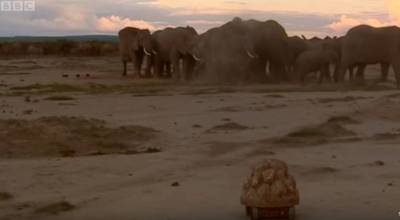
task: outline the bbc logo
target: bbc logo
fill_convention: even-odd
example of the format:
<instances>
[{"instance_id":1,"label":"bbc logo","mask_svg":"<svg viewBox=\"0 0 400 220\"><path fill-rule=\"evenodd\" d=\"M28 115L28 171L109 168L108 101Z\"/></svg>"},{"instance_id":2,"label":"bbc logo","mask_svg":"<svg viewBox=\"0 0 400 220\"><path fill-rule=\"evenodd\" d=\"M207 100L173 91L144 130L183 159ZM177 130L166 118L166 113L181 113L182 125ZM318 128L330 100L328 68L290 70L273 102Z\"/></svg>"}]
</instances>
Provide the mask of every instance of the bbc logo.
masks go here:
<instances>
[{"instance_id":1,"label":"bbc logo","mask_svg":"<svg viewBox=\"0 0 400 220\"><path fill-rule=\"evenodd\" d=\"M35 11L35 1L33 0L12 0L14 1L6 0L0 0L0 12L30 12Z\"/></svg>"}]
</instances>

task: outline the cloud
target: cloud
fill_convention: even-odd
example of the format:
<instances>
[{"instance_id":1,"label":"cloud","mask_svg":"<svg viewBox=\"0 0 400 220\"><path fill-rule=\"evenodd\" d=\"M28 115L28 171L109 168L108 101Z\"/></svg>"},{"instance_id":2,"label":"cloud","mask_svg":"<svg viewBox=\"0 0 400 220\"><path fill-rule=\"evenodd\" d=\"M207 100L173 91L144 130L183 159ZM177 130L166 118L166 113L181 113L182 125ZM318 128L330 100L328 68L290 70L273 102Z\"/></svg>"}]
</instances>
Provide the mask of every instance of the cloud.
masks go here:
<instances>
[{"instance_id":1,"label":"cloud","mask_svg":"<svg viewBox=\"0 0 400 220\"><path fill-rule=\"evenodd\" d=\"M109 32L114 33L126 26L131 26L143 29L148 29L152 31L156 29L156 26L150 23L143 20L134 20L127 18L122 18L118 16L113 15L111 16L98 18L96 24L96 30L100 32Z\"/></svg>"},{"instance_id":2,"label":"cloud","mask_svg":"<svg viewBox=\"0 0 400 220\"><path fill-rule=\"evenodd\" d=\"M186 24L193 25L221 25L225 22L222 21L219 21L205 20L189 20L185 21Z\"/></svg>"},{"instance_id":3,"label":"cloud","mask_svg":"<svg viewBox=\"0 0 400 220\"><path fill-rule=\"evenodd\" d=\"M383 21L379 19L375 18L359 18L351 17L346 15L342 15L339 20L327 25L327 27L334 31L334 32L338 34L342 34L346 32L351 28L358 25L363 24L367 24L376 27L386 26L391 24L391 22L389 21Z\"/></svg>"},{"instance_id":4,"label":"cloud","mask_svg":"<svg viewBox=\"0 0 400 220\"><path fill-rule=\"evenodd\" d=\"M400 25L400 1L398 0L387 0L387 4L389 11L389 13L395 24Z\"/></svg>"},{"instance_id":5,"label":"cloud","mask_svg":"<svg viewBox=\"0 0 400 220\"><path fill-rule=\"evenodd\" d=\"M376 27L388 26L393 25L400 25L400 0L386 0L386 3L388 16L368 17L371 15L365 14L355 16L343 15L337 20L326 26L329 28L335 33L340 34L344 34L348 30L353 27L361 24L365 24L370 25Z\"/></svg>"},{"instance_id":6,"label":"cloud","mask_svg":"<svg viewBox=\"0 0 400 220\"><path fill-rule=\"evenodd\" d=\"M45 17L33 18L27 18L19 20L15 20L16 23L22 26L26 26L34 28L38 28L40 30L53 30L76 31L83 31L88 29L92 24L92 22L95 18L89 11L81 7L74 5L67 5L64 7L55 9L57 15L55 17L51 17L43 18Z\"/></svg>"},{"instance_id":7,"label":"cloud","mask_svg":"<svg viewBox=\"0 0 400 220\"><path fill-rule=\"evenodd\" d=\"M190 25L195 27L200 33L224 23L237 16L247 19L251 18L261 20L274 19L283 25L289 33L307 33L321 36L347 30L351 25L367 22L374 25L386 24L396 20L400 26L400 17L399 0L335 0L330 1L312 0L269 0L267 5L265 0L136 0L96 0L94 5L94 0L36 0L36 11L31 13L0 13L0 26L2 30L1 35L66 35L103 33L114 34L121 28L125 26L135 26L153 30L171 26L183 26ZM332 14L333 10L337 14Z\"/></svg>"},{"instance_id":8,"label":"cloud","mask_svg":"<svg viewBox=\"0 0 400 220\"><path fill-rule=\"evenodd\" d=\"M2 29L7 31L0 34L5 36L14 35L64 35L87 34L105 34L116 34L118 30L126 26L132 26L154 30L168 25L168 24L157 22L151 22L140 19L136 19L119 15L116 11L107 10L114 14L104 14L98 15L99 9L95 7L91 8L86 6L82 3L72 2L64 2L60 1L52 4L43 0L37 4L35 12L29 13L0 13L0 25Z\"/></svg>"}]
</instances>

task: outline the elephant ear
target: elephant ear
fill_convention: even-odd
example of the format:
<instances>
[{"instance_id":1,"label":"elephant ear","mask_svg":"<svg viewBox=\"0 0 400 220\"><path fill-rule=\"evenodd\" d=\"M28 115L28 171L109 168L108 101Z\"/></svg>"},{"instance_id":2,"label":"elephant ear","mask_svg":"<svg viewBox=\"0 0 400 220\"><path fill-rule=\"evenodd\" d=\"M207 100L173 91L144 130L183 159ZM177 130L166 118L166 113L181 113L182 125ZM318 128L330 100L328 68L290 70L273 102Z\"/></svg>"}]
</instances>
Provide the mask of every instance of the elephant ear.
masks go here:
<instances>
[{"instance_id":1,"label":"elephant ear","mask_svg":"<svg viewBox=\"0 0 400 220\"><path fill-rule=\"evenodd\" d=\"M139 50L139 39L133 39L130 44L130 50L135 51Z\"/></svg>"}]
</instances>

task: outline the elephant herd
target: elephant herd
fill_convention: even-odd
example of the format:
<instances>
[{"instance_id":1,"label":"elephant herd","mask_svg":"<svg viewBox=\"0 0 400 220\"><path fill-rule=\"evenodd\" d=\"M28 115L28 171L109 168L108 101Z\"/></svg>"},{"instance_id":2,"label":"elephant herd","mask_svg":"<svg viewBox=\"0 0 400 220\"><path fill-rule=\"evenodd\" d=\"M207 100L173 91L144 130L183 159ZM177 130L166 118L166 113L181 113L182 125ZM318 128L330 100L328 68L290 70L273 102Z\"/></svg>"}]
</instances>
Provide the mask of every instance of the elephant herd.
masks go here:
<instances>
[{"instance_id":1,"label":"elephant herd","mask_svg":"<svg viewBox=\"0 0 400 220\"><path fill-rule=\"evenodd\" d=\"M307 39L303 36L289 37L282 25L273 20L261 21L236 18L221 26L211 29L200 35L191 27L166 28L155 32L151 34L149 30L144 30L132 27L126 27L119 32L120 46L120 52L124 66L123 75L127 75L127 62L134 62L135 72L139 77L148 78L152 77L169 78L179 80L202 79L208 82L230 83L241 82L305 82L310 73L319 73L319 82L328 81L340 82L344 81L348 71L350 80L364 80L364 73L367 65L380 63L382 71L381 80L386 80L391 66L394 70L398 87L400 87L400 28L396 26L377 28L366 25L360 25L350 29L345 36L321 39L317 38ZM356 68L356 77L353 73Z\"/></svg>"}]
</instances>

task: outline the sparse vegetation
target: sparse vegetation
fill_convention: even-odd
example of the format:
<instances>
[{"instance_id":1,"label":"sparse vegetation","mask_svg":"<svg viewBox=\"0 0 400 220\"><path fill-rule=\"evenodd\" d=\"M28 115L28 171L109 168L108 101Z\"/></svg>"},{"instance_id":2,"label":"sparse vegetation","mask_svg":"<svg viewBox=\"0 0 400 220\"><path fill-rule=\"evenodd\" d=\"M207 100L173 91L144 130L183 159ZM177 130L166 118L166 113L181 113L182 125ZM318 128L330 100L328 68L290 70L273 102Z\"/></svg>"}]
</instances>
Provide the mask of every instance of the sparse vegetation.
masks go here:
<instances>
[{"instance_id":1,"label":"sparse vegetation","mask_svg":"<svg viewBox=\"0 0 400 220\"><path fill-rule=\"evenodd\" d=\"M3 201L7 201L12 199L13 197L13 195L7 192L0 192L0 202Z\"/></svg>"},{"instance_id":2,"label":"sparse vegetation","mask_svg":"<svg viewBox=\"0 0 400 220\"><path fill-rule=\"evenodd\" d=\"M57 93L72 92L83 92L84 90L82 87L73 85L62 84L56 83L52 83L54 84L36 84L25 86L19 86L10 88L10 92L5 95L24 95L43 94Z\"/></svg>"},{"instance_id":3,"label":"sparse vegetation","mask_svg":"<svg viewBox=\"0 0 400 220\"><path fill-rule=\"evenodd\" d=\"M272 139L272 142L276 144L283 144L291 146L311 146L324 144L335 140L339 141L344 137L351 137L355 135L355 133L343 127L343 122L348 122L348 118L344 117L336 118L337 117L329 119L327 122L314 126L310 126L301 128L290 133L285 136L280 138Z\"/></svg>"},{"instance_id":4,"label":"sparse vegetation","mask_svg":"<svg viewBox=\"0 0 400 220\"><path fill-rule=\"evenodd\" d=\"M131 94L135 96L145 96L166 95L170 95L166 93L166 88L162 88L161 85L150 83L151 84L113 85L107 85L94 83L90 83L81 85L75 85L54 83L52 84L36 84L25 86L12 87L6 92L1 95L14 96L37 95L49 94L62 93L78 93L93 94L116 93ZM62 95L49 96L47 100L56 101L67 101L64 99L69 99L73 97Z\"/></svg>"},{"instance_id":5,"label":"sparse vegetation","mask_svg":"<svg viewBox=\"0 0 400 220\"><path fill-rule=\"evenodd\" d=\"M359 97L349 96L345 96L347 97L339 98L323 98L317 99L317 102L321 103L325 103L340 102L353 102L359 100L368 99L368 97L364 97L358 96Z\"/></svg>"},{"instance_id":6,"label":"sparse vegetation","mask_svg":"<svg viewBox=\"0 0 400 220\"><path fill-rule=\"evenodd\" d=\"M75 209L76 207L76 206L66 201L59 201L61 202L57 202L46 205L42 207L37 208L35 211L35 213L40 214L47 214L56 215L60 213L70 211Z\"/></svg>"},{"instance_id":7,"label":"sparse vegetation","mask_svg":"<svg viewBox=\"0 0 400 220\"><path fill-rule=\"evenodd\" d=\"M126 126L114 128L108 127L104 121L93 119L88 119L72 117L45 117L34 120L0 120L0 129L4 131L0 135L2 141L0 144L0 152L3 157L26 157L59 156L66 157L92 155L95 153L108 154L154 153L154 150L139 150L140 146L155 137L158 132L154 129L140 126Z\"/></svg>"},{"instance_id":8,"label":"sparse vegetation","mask_svg":"<svg viewBox=\"0 0 400 220\"><path fill-rule=\"evenodd\" d=\"M245 130L249 129L249 127L242 125L239 124L234 122L231 122L220 125L217 125L208 130L208 132L219 131L238 131Z\"/></svg>"},{"instance_id":9,"label":"sparse vegetation","mask_svg":"<svg viewBox=\"0 0 400 220\"><path fill-rule=\"evenodd\" d=\"M67 96L63 96L59 95L61 96L51 96L44 99L44 100L53 101L68 101L77 100L73 97Z\"/></svg>"},{"instance_id":10,"label":"sparse vegetation","mask_svg":"<svg viewBox=\"0 0 400 220\"><path fill-rule=\"evenodd\" d=\"M357 124L360 122L348 116L335 116L330 118L329 118L327 122L330 123L349 124Z\"/></svg>"},{"instance_id":11,"label":"sparse vegetation","mask_svg":"<svg viewBox=\"0 0 400 220\"><path fill-rule=\"evenodd\" d=\"M392 140L396 139L400 137L400 133L393 133L387 132L389 133L383 133L375 134L373 138L374 139L379 141L380 140L384 141L385 140Z\"/></svg>"}]
</instances>

